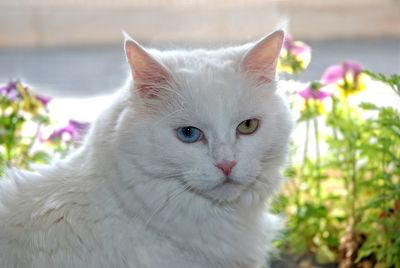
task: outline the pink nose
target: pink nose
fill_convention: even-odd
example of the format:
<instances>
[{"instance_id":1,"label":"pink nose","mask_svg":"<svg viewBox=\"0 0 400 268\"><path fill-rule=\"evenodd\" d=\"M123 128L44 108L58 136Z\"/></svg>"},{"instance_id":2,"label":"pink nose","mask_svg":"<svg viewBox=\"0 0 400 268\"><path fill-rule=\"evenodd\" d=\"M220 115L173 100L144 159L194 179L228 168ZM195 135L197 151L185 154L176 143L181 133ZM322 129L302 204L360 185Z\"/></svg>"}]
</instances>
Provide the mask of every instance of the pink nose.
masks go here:
<instances>
[{"instance_id":1,"label":"pink nose","mask_svg":"<svg viewBox=\"0 0 400 268\"><path fill-rule=\"evenodd\" d=\"M225 176L230 176L231 172L233 168L236 164L236 161L232 161L228 162L223 162L216 165L216 167L220 169L223 172Z\"/></svg>"}]
</instances>

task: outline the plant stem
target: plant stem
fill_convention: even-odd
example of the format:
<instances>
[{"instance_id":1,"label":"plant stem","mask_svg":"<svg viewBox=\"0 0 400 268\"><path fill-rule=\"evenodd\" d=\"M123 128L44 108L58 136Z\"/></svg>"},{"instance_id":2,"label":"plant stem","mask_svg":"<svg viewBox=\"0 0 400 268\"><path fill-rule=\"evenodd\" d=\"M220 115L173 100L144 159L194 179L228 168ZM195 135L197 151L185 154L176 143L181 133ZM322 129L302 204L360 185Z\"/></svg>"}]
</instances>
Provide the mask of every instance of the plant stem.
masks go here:
<instances>
[{"instance_id":1,"label":"plant stem","mask_svg":"<svg viewBox=\"0 0 400 268\"><path fill-rule=\"evenodd\" d=\"M310 122L308 119L306 122L306 135L304 148L303 155L303 163L304 165L307 160L308 148L309 138Z\"/></svg>"},{"instance_id":2,"label":"plant stem","mask_svg":"<svg viewBox=\"0 0 400 268\"><path fill-rule=\"evenodd\" d=\"M357 223L356 214L356 198L357 194L356 175L356 149L353 147L351 151L351 155L352 157L351 161L352 167L351 178L352 198L351 207L351 211L352 223L351 228L353 236L354 236L353 239L355 239L355 227Z\"/></svg>"},{"instance_id":3,"label":"plant stem","mask_svg":"<svg viewBox=\"0 0 400 268\"><path fill-rule=\"evenodd\" d=\"M334 97L332 97L332 113L335 118L337 114L337 99ZM333 136L336 142L338 140L338 136L336 127L334 125L332 126Z\"/></svg>"},{"instance_id":4,"label":"plant stem","mask_svg":"<svg viewBox=\"0 0 400 268\"><path fill-rule=\"evenodd\" d=\"M317 117L315 117L313 118L314 128L315 141L316 151L316 161L317 181L317 197L319 202L321 202L321 181L320 183L321 175L320 151L319 142L319 132L318 121Z\"/></svg>"},{"instance_id":5,"label":"plant stem","mask_svg":"<svg viewBox=\"0 0 400 268\"><path fill-rule=\"evenodd\" d=\"M357 162L356 155L357 154L356 149L356 143L357 137L356 139L354 132L358 130L351 128L348 136L349 140L349 144L350 166L349 174L350 180L350 189L348 189L351 194L350 203L350 209L351 207L350 216L350 233L353 240L356 238L355 231L355 226L357 225L356 212L356 208L357 184L356 180L357 176L357 171L356 166ZM347 120L350 125L352 121L351 115L350 106L348 102L348 98L346 98L345 101Z\"/></svg>"},{"instance_id":6,"label":"plant stem","mask_svg":"<svg viewBox=\"0 0 400 268\"><path fill-rule=\"evenodd\" d=\"M41 123L38 123L35 134L31 139L29 146L28 147L28 151L27 149L28 154L30 154L32 150L33 146L38 138L38 136L39 136L42 125Z\"/></svg>"},{"instance_id":7,"label":"plant stem","mask_svg":"<svg viewBox=\"0 0 400 268\"><path fill-rule=\"evenodd\" d=\"M303 153L303 159L300 171L299 182L300 184L304 176L306 163L308 158L307 154L308 154L309 135L310 129L310 120L307 120L306 123L306 128L305 141ZM300 192L299 188L301 187L298 187L297 192L297 201L296 199L297 213L298 213L300 209ZM309 109L309 104L307 99L306 102L306 109Z\"/></svg>"}]
</instances>

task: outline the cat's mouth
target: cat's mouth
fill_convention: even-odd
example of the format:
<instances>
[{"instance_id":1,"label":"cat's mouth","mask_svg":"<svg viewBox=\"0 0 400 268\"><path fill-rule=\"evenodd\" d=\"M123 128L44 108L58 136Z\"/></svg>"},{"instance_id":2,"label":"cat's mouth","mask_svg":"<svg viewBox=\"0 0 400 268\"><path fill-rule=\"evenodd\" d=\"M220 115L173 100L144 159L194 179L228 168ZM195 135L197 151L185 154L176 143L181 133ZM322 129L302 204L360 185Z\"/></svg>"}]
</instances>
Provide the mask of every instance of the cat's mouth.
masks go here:
<instances>
[{"instance_id":1,"label":"cat's mouth","mask_svg":"<svg viewBox=\"0 0 400 268\"><path fill-rule=\"evenodd\" d=\"M220 180L211 184L204 184L204 180L202 184L197 184L193 182L197 182L202 181L199 179L194 181L189 179L187 180L180 180L186 190L191 192L194 194L211 201L220 204L224 204L233 203L238 200L242 193L248 189L253 184L249 181L244 181L246 182L239 181L231 177L227 177L223 178L220 178Z\"/></svg>"},{"instance_id":2,"label":"cat's mouth","mask_svg":"<svg viewBox=\"0 0 400 268\"><path fill-rule=\"evenodd\" d=\"M201 195L206 198L213 201L213 202L222 203L231 203L238 199L241 194L248 186L248 185L241 182L236 181L231 178L227 177L221 182L209 189L201 191Z\"/></svg>"},{"instance_id":3,"label":"cat's mouth","mask_svg":"<svg viewBox=\"0 0 400 268\"><path fill-rule=\"evenodd\" d=\"M229 177L226 177L221 183L216 185L217 186L214 186L212 190L218 187L223 187L229 185L242 185L242 183L236 181Z\"/></svg>"},{"instance_id":4,"label":"cat's mouth","mask_svg":"<svg viewBox=\"0 0 400 268\"><path fill-rule=\"evenodd\" d=\"M225 181L222 183L218 185L211 190L204 193L205 197L209 199L216 203L220 204L230 204L235 203L246 190L246 189L250 186L245 184L238 182L230 180L231 181Z\"/></svg>"}]
</instances>

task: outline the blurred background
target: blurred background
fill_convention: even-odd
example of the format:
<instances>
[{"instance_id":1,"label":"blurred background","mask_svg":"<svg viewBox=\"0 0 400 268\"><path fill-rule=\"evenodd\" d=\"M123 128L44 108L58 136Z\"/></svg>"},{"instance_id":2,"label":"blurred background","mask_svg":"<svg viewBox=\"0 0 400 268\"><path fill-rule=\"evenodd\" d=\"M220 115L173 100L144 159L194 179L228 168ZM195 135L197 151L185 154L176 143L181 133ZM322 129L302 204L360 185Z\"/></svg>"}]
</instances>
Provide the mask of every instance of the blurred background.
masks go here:
<instances>
[{"instance_id":1,"label":"blurred background","mask_svg":"<svg viewBox=\"0 0 400 268\"><path fill-rule=\"evenodd\" d=\"M318 0L249 0L245 1L233 0L112 0L0 0L0 83L17 78L35 86L47 94L59 96L90 96L110 92L117 88L124 82L127 72L122 46L122 29L126 30L132 37L147 46L163 48L168 47L183 47L216 46L241 43L258 39L278 27L285 27L295 38L308 42L313 49L313 61L307 70L298 77L302 80L318 79L323 71L328 65L346 59L357 59L369 69L385 73L400 73L400 0L338 0L334 1Z\"/></svg>"}]
</instances>

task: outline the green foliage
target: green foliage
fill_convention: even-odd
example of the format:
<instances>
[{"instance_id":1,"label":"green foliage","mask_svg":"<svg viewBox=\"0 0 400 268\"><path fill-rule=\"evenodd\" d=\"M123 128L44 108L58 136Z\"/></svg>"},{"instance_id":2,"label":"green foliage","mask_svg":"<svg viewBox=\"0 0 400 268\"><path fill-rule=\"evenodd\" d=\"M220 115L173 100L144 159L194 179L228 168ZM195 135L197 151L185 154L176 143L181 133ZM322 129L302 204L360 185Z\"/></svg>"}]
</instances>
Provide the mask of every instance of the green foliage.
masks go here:
<instances>
[{"instance_id":1,"label":"green foliage","mask_svg":"<svg viewBox=\"0 0 400 268\"><path fill-rule=\"evenodd\" d=\"M357 257L357 261L369 255L374 254L377 260L386 263L388 267L400 267L400 152L400 112L388 106L383 108L376 108L378 114L376 119L368 119L365 123L364 131L368 131L369 135L365 135L360 147L361 155L367 164L362 165L359 169L364 180L360 182L360 189L364 197L359 199L363 201L356 212L360 214L360 220L357 227L359 231L367 234L366 241L362 246ZM374 227L374 231L370 230Z\"/></svg>"},{"instance_id":2,"label":"green foliage","mask_svg":"<svg viewBox=\"0 0 400 268\"><path fill-rule=\"evenodd\" d=\"M36 136L39 132L41 127L49 123L48 111L40 98L30 93L27 88L18 82L11 82L1 89L0 102L0 175L4 172L6 165L9 165L27 168L31 162L40 162L37 155L41 155L40 160L46 159L49 156L44 152L34 152L32 150L36 140ZM35 129L35 133L25 134L24 129L28 124L31 128Z\"/></svg>"},{"instance_id":3,"label":"green foliage","mask_svg":"<svg viewBox=\"0 0 400 268\"><path fill-rule=\"evenodd\" d=\"M400 95L400 75L394 74L393 74L389 77L385 76L384 74L371 72L372 71L365 70L364 72L372 78L376 80L380 81L387 84L388 85L396 92Z\"/></svg>"},{"instance_id":4,"label":"green foliage","mask_svg":"<svg viewBox=\"0 0 400 268\"><path fill-rule=\"evenodd\" d=\"M9 83L0 89L0 178L4 173L6 167L10 166L29 169L31 164L35 163L40 164L47 163L59 147L55 142L49 140L47 150L40 140L40 134L43 127L47 126L51 123L49 112L46 106L50 99L41 96L35 95L26 87L22 85L19 81ZM60 152L64 152L70 148L62 142L60 144L64 146Z\"/></svg>"},{"instance_id":5,"label":"green foliage","mask_svg":"<svg viewBox=\"0 0 400 268\"><path fill-rule=\"evenodd\" d=\"M312 253L319 263L327 263L338 262L343 267L367 261L371 264L381 267L400 267L400 112L392 107L378 107L371 103L362 103L358 107L349 105L349 96L338 94L327 101L303 100L306 104L298 119L298 126L305 128L305 142L294 146L303 150L301 160L291 166L286 173L290 180L286 188L275 204L275 209L287 215L289 231L280 245L293 253L302 255ZM398 76L394 75L389 78L379 75L375 75L398 92ZM326 113L316 112L323 103L330 104ZM319 124L325 125L325 133L320 132ZM293 150L292 160L299 154L298 150ZM322 145L325 149L324 153L319 152ZM375 77L373 73L367 72L371 77ZM311 128L315 129L313 134Z\"/></svg>"}]
</instances>

